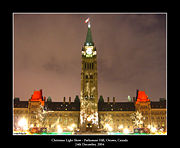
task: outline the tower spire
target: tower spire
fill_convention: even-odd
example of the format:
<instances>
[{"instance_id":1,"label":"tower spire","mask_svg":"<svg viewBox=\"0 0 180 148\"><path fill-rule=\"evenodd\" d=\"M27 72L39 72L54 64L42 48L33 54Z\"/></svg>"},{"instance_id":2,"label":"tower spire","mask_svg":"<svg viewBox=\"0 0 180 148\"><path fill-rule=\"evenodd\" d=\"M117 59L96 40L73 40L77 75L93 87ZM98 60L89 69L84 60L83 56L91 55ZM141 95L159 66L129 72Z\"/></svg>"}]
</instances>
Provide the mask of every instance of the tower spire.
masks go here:
<instances>
[{"instance_id":1,"label":"tower spire","mask_svg":"<svg viewBox=\"0 0 180 148\"><path fill-rule=\"evenodd\" d=\"M91 28L89 16L85 21L85 23L88 23L88 30L85 43L83 44L86 46L93 46L94 44L92 38Z\"/></svg>"}]
</instances>

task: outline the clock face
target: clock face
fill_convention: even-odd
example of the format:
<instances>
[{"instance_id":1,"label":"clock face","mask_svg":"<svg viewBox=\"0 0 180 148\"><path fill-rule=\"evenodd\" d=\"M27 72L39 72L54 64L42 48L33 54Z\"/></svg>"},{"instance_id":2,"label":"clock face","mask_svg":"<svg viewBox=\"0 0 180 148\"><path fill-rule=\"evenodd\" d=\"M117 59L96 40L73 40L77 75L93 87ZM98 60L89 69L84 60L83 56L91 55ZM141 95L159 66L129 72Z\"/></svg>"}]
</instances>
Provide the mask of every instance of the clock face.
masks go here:
<instances>
[{"instance_id":1,"label":"clock face","mask_svg":"<svg viewBox=\"0 0 180 148\"><path fill-rule=\"evenodd\" d=\"M90 55L91 53L92 55L92 49L90 48L89 47L86 51L86 53Z\"/></svg>"},{"instance_id":2,"label":"clock face","mask_svg":"<svg viewBox=\"0 0 180 148\"><path fill-rule=\"evenodd\" d=\"M93 47L91 46L87 47L86 48L86 52L89 56L90 54L91 56L92 52Z\"/></svg>"}]
</instances>

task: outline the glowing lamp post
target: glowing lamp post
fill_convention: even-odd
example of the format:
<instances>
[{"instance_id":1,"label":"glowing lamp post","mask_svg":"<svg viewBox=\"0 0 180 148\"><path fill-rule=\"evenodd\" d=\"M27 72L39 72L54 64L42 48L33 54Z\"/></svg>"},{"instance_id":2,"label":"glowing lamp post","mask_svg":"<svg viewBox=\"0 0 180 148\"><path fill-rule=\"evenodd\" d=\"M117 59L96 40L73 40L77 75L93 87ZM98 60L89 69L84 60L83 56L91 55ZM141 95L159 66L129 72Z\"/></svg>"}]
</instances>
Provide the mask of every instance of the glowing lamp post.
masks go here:
<instances>
[{"instance_id":1,"label":"glowing lamp post","mask_svg":"<svg viewBox=\"0 0 180 148\"><path fill-rule=\"evenodd\" d=\"M129 132L129 131L126 127L123 131L124 134L128 134Z\"/></svg>"},{"instance_id":2,"label":"glowing lamp post","mask_svg":"<svg viewBox=\"0 0 180 148\"><path fill-rule=\"evenodd\" d=\"M110 126L108 129L110 132L114 129Z\"/></svg>"},{"instance_id":3,"label":"glowing lamp post","mask_svg":"<svg viewBox=\"0 0 180 148\"><path fill-rule=\"evenodd\" d=\"M57 131L58 133L62 133L63 131L63 130L59 124L57 127Z\"/></svg>"},{"instance_id":4,"label":"glowing lamp post","mask_svg":"<svg viewBox=\"0 0 180 148\"><path fill-rule=\"evenodd\" d=\"M21 129L26 130L28 129L27 124L27 120L24 118L23 118L19 120L18 125L19 125Z\"/></svg>"},{"instance_id":5,"label":"glowing lamp post","mask_svg":"<svg viewBox=\"0 0 180 148\"><path fill-rule=\"evenodd\" d=\"M68 128L70 131L74 131L75 127L76 129L76 124L73 123L70 127L69 125Z\"/></svg>"},{"instance_id":6,"label":"glowing lamp post","mask_svg":"<svg viewBox=\"0 0 180 148\"><path fill-rule=\"evenodd\" d=\"M123 125L121 125L120 124L119 129L122 129L123 127Z\"/></svg>"},{"instance_id":7,"label":"glowing lamp post","mask_svg":"<svg viewBox=\"0 0 180 148\"><path fill-rule=\"evenodd\" d=\"M157 132L157 129L155 127L151 127L151 133L153 133Z\"/></svg>"},{"instance_id":8,"label":"glowing lamp post","mask_svg":"<svg viewBox=\"0 0 180 148\"><path fill-rule=\"evenodd\" d=\"M114 129L108 124L105 124L105 128L110 132Z\"/></svg>"},{"instance_id":9,"label":"glowing lamp post","mask_svg":"<svg viewBox=\"0 0 180 148\"><path fill-rule=\"evenodd\" d=\"M118 128L120 132L122 132L123 126L124 125L120 125Z\"/></svg>"},{"instance_id":10,"label":"glowing lamp post","mask_svg":"<svg viewBox=\"0 0 180 148\"><path fill-rule=\"evenodd\" d=\"M67 128L71 131L73 131L74 128L71 126L70 126Z\"/></svg>"}]
</instances>

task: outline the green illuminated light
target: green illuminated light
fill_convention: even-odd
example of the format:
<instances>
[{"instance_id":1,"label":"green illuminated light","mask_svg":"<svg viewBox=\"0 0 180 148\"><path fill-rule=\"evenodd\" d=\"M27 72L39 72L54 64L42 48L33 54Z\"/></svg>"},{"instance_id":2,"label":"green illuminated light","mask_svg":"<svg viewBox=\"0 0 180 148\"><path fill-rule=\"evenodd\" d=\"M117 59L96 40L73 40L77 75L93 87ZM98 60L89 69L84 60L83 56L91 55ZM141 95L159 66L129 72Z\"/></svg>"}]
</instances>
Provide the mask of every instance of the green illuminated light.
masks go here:
<instances>
[{"instance_id":1,"label":"green illuminated light","mask_svg":"<svg viewBox=\"0 0 180 148\"><path fill-rule=\"evenodd\" d=\"M57 132L48 133L42 132L44 133L33 133L33 135L73 135L73 133L72 132L68 132L56 133Z\"/></svg>"}]
</instances>

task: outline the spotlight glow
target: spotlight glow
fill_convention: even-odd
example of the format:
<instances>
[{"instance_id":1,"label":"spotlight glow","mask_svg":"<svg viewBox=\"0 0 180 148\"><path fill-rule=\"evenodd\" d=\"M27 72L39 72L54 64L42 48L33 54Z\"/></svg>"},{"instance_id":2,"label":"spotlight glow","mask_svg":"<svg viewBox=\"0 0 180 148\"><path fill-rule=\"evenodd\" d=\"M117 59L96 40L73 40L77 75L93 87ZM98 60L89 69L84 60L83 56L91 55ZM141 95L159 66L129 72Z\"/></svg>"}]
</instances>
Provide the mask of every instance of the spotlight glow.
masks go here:
<instances>
[{"instance_id":1,"label":"spotlight glow","mask_svg":"<svg viewBox=\"0 0 180 148\"><path fill-rule=\"evenodd\" d=\"M74 128L72 126L68 126L68 129L71 131L73 131Z\"/></svg>"},{"instance_id":2,"label":"spotlight glow","mask_svg":"<svg viewBox=\"0 0 180 148\"><path fill-rule=\"evenodd\" d=\"M154 133L158 130L154 127L152 127L151 130L152 133Z\"/></svg>"},{"instance_id":3,"label":"spotlight glow","mask_svg":"<svg viewBox=\"0 0 180 148\"><path fill-rule=\"evenodd\" d=\"M58 133L62 133L63 131L63 130L59 124L57 127L57 131Z\"/></svg>"},{"instance_id":4,"label":"spotlight glow","mask_svg":"<svg viewBox=\"0 0 180 148\"><path fill-rule=\"evenodd\" d=\"M18 124L23 130L27 130L28 128L27 120L24 118L23 118L19 120Z\"/></svg>"},{"instance_id":5,"label":"spotlight glow","mask_svg":"<svg viewBox=\"0 0 180 148\"><path fill-rule=\"evenodd\" d=\"M109 131L111 132L113 129L109 124L105 124L105 128Z\"/></svg>"},{"instance_id":6,"label":"spotlight glow","mask_svg":"<svg viewBox=\"0 0 180 148\"><path fill-rule=\"evenodd\" d=\"M117 128L120 129L124 128L123 127L123 125L121 125Z\"/></svg>"},{"instance_id":7,"label":"spotlight glow","mask_svg":"<svg viewBox=\"0 0 180 148\"><path fill-rule=\"evenodd\" d=\"M123 131L123 133L128 134L129 132L129 131L126 127Z\"/></svg>"}]
</instances>

